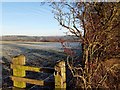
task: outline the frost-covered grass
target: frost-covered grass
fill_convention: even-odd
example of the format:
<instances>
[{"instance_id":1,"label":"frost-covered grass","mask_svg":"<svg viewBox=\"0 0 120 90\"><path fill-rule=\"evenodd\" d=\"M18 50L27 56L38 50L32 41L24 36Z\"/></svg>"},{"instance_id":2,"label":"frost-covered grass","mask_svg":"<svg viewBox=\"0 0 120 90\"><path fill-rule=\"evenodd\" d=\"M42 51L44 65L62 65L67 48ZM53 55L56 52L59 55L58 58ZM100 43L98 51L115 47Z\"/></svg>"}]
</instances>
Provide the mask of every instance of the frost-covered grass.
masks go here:
<instances>
[{"instance_id":1,"label":"frost-covered grass","mask_svg":"<svg viewBox=\"0 0 120 90\"><path fill-rule=\"evenodd\" d=\"M7 41L3 41L2 44L3 45L2 50L3 56L2 54L2 59L4 63L3 66L2 70L3 78L2 77L3 81L2 86L5 88L7 88L11 86L11 84L12 83L8 82L8 78L11 74L11 72L10 65L12 61L12 57L13 57L20 54L24 54L26 57L26 65L37 67L54 67L54 66L58 60L62 60L66 58L66 56L62 51L58 44L59 43L43 42L23 42ZM34 77L33 76L32 73L30 76ZM7 82L6 80L7 78Z\"/></svg>"}]
</instances>

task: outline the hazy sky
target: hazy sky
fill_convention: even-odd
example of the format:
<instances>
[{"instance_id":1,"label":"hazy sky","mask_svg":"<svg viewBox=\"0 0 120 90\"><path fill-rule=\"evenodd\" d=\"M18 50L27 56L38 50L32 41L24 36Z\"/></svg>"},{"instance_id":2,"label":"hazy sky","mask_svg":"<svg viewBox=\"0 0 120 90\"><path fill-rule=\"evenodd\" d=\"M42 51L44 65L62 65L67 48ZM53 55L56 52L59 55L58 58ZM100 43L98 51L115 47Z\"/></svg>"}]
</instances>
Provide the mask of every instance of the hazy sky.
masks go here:
<instances>
[{"instance_id":1,"label":"hazy sky","mask_svg":"<svg viewBox=\"0 0 120 90\"><path fill-rule=\"evenodd\" d=\"M55 35L53 36L60 35L66 35L62 32L64 32L64 30L60 30L60 27L57 21L53 18L54 16L52 12L50 6L49 8L48 4L43 5L42 6L40 2L2 2L2 35L26 35L43 36L50 36Z\"/></svg>"}]
</instances>

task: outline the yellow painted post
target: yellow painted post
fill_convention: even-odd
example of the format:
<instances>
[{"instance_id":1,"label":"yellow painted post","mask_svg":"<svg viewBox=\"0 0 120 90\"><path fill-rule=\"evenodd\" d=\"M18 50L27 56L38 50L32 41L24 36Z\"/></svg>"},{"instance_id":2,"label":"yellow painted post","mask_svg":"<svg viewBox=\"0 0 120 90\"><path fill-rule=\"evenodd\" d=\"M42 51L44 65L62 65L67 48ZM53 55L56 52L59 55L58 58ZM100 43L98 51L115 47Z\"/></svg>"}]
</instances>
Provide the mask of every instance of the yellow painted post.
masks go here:
<instances>
[{"instance_id":1,"label":"yellow painted post","mask_svg":"<svg viewBox=\"0 0 120 90\"><path fill-rule=\"evenodd\" d=\"M13 76L18 77L25 77L26 75L25 70L24 69L20 67L15 67L17 68L13 68ZM25 56L24 55L20 55L13 58L13 65L25 65ZM21 81L13 81L13 86L16 87L21 88L25 88L26 87L26 83Z\"/></svg>"},{"instance_id":2,"label":"yellow painted post","mask_svg":"<svg viewBox=\"0 0 120 90\"><path fill-rule=\"evenodd\" d=\"M59 62L55 67L55 71L54 75L55 79L55 89L66 90L66 73L65 62L63 61Z\"/></svg>"},{"instance_id":3,"label":"yellow painted post","mask_svg":"<svg viewBox=\"0 0 120 90\"><path fill-rule=\"evenodd\" d=\"M21 88L13 87L12 90L27 90L25 88Z\"/></svg>"}]
</instances>

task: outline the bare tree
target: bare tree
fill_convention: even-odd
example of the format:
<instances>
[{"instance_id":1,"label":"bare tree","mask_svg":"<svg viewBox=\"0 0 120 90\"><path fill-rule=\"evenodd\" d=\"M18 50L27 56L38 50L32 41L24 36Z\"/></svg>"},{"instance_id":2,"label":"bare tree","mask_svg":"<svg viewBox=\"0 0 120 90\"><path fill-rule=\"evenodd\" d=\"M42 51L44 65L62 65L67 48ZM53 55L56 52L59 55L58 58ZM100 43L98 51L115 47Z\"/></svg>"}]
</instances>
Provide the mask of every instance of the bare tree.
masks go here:
<instances>
[{"instance_id":1,"label":"bare tree","mask_svg":"<svg viewBox=\"0 0 120 90\"><path fill-rule=\"evenodd\" d=\"M105 82L109 71L114 67L112 65L109 69L104 66L104 70L103 75L101 75L102 71L101 70L102 65L103 65L101 61L107 58L118 57L120 56L119 54L119 50L120 50L118 47L119 41L118 39L119 37L120 19L120 13L119 9L120 7L120 3L118 2L114 3L110 2L111 3L95 2L85 2L87 3L81 2L58 2L60 3L53 2L52 4L54 16L61 26L67 29L74 35L78 37L83 42L81 42L83 46L83 56L84 68L80 67L73 67L69 62L69 57L68 55L67 63L73 75L73 77L80 78L81 84L80 82L79 86L86 89L91 88L99 88L100 86L105 87L109 87ZM100 74L100 76L98 78L99 73L97 76L98 71ZM95 81L95 79L98 79L98 81ZM80 71L82 73L77 73Z\"/></svg>"}]
</instances>

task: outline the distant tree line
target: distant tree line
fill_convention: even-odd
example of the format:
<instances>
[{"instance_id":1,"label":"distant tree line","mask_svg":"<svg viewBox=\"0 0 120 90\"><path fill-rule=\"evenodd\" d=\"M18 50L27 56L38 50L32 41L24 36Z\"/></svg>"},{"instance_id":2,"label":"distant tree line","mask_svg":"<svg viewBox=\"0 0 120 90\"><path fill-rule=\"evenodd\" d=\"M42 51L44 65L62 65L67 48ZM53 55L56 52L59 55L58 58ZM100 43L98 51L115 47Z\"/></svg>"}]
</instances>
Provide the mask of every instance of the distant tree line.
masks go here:
<instances>
[{"instance_id":1,"label":"distant tree line","mask_svg":"<svg viewBox=\"0 0 120 90\"><path fill-rule=\"evenodd\" d=\"M2 36L2 39L0 40L7 41L25 41L38 42L60 42L60 40L62 40L72 42L76 42L80 39L76 38L76 36Z\"/></svg>"}]
</instances>

